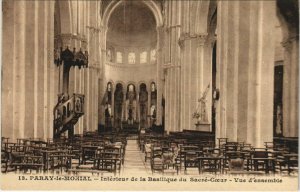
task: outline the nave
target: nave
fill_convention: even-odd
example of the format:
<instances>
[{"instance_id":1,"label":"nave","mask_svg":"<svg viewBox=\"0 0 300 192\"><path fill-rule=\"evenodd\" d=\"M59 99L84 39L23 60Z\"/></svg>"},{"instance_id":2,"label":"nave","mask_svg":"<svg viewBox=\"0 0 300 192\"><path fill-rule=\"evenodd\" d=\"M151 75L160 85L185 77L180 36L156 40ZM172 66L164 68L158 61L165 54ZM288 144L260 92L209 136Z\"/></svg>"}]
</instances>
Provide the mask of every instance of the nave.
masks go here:
<instances>
[{"instance_id":1,"label":"nave","mask_svg":"<svg viewBox=\"0 0 300 192\"><path fill-rule=\"evenodd\" d=\"M2 180L7 186L9 182L23 183L13 180L23 175L60 175L105 177L127 177L145 175L163 177L171 176L178 177L188 176L202 177L207 175L225 177L233 175L271 177L298 177L299 88L299 4L297 0L254 0L250 1L184 0L171 1L165 0L54 0L50 1L24 0L3 0L3 34L1 104L1 176L9 176ZM83 184L78 182L74 186Z\"/></svg>"}]
</instances>

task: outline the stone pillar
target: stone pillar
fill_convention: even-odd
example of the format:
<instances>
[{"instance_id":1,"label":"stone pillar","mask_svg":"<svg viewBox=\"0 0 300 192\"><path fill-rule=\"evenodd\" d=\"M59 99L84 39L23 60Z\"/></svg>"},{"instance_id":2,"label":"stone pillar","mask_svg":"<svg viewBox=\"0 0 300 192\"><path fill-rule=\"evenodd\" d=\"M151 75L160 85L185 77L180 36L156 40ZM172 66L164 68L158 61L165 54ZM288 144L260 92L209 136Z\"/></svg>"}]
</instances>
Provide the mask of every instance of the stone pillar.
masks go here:
<instances>
[{"instance_id":1,"label":"stone pillar","mask_svg":"<svg viewBox=\"0 0 300 192\"><path fill-rule=\"evenodd\" d=\"M190 108L192 105L193 109L197 104L196 99L196 92L193 92L191 87L193 83L194 87L196 83L196 81L195 74L194 74L192 74L192 65L193 63L196 67L195 61L191 61L193 55L195 59L195 54L192 53L192 50L196 50L193 48L196 48L195 43L192 43L192 38L189 37L189 34L182 34L179 41L182 49L181 60L182 65L181 68L181 122L181 129L185 129L189 130L193 129L192 116L192 110L195 110ZM192 82L192 77L194 77L194 81ZM196 74L196 70L193 70ZM195 89L193 89L193 91L195 91Z\"/></svg>"},{"instance_id":2,"label":"stone pillar","mask_svg":"<svg viewBox=\"0 0 300 192\"><path fill-rule=\"evenodd\" d=\"M284 47L284 72L283 79L284 77L283 86L283 135L286 137L298 137L298 126L299 108L298 110L299 102L299 94L298 96L299 87L299 39L298 35L294 36L291 36L286 40L282 43Z\"/></svg>"},{"instance_id":3,"label":"stone pillar","mask_svg":"<svg viewBox=\"0 0 300 192\"><path fill-rule=\"evenodd\" d=\"M3 5L7 11L3 12L3 26L4 24L3 34L5 38L3 41L3 75L2 79L3 85L2 99L3 121L3 129L2 136L9 137L12 141L18 138L28 137L32 138L37 137L46 139L52 135L53 108L49 106L57 99L52 97L57 94L58 87L57 85L58 77L55 77L56 67L53 63L53 49L54 31L53 24L54 2L18 1L4 1Z\"/></svg>"},{"instance_id":4,"label":"stone pillar","mask_svg":"<svg viewBox=\"0 0 300 192\"><path fill-rule=\"evenodd\" d=\"M173 26L168 28L167 34L169 39L168 49L170 54L170 63L165 63L164 67L166 72L165 81L165 102L166 100L165 107L166 113L165 122L166 120L165 126L167 131L180 131L180 66L181 68L179 54L180 56L180 48L177 41L180 33L180 26Z\"/></svg>"},{"instance_id":5,"label":"stone pillar","mask_svg":"<svg viewBox=\"0 0 300 192\"><path fill-rule=\"evenodd\" d=\"M14 131L13 126L14 120L13 115L14 117L14 99L13 101L14 89L12 85L14 77L13 78L14 72L14 47L10 49L9 45L15 45L15 36L14 27L15 15L13 14L15 10L14 1L6 0L2 2L3 10L3 29L2 33L3 37L2 42L3 47L2 52L2 96L1 106L2 108L2 130L1 135L6 137L13 138L14 136Z\"/></svg>"},{"instance_id":6,"label":"stone pillar","mask_svg":"<svg viewBox=\"0 0 300 192\"><path fill-rule=\"evenodd\" d=\"M106 40L107 28L101 27L101 32L100 30L99 34L101 38L99 40L100 44L99 49L99 53L101 54L100 63L100 70L99 77L100 81L99 88L100 88L99 92L100 96L99 105L99 111L100 111L99 115L98 119L99 118L98 124L104 125L105 123L105 107L101 105L102 100L104 95L105 95L107 81L109 81L105 78L105 74L106 56ZM114 88L112 93L113 99L116 88L116 82L112 82L115 84L113 84ZM114 104L112 107L112 113L114 116ZM112 124L114 127L114 118L112 118ZM114 98L112 102L114 103Z\"/></svg>"},{"instance_id":7,"label":"stone pillar","mask_svg":"<svg viewBox=\"0 0 300 192\"><path fill-rule=\"evenodd\" d=\"M211 101L210 95L211 91L211 57L208 61L211 50L206 50L212 48L206 45L207 38L206 34L191 35L187 34L182 34L179 40L179 45L180 43L182 51L181 72L181 118L180 127L183 129L195 130L195 125L196 121L193 117L193 113L197 110L198 104L198 100L203 94L209 85L210 86L206 97L207 101L206 105L207 107L207 111L210 111ZM210 115L211 112L207 113Z\"/></svg>"},{"instance_id":8,"label":"stone pillar","mask_svg":"<svg viewBox=\"0 0 300 192\"><path fill-rule=\"evenodd\" d=\"M162 103L163 85L163 67L162 69L163 59L162 49L163 41L163 29L160 25L158 28L157 26L157 73L156 78L157 96L157 104L156 121L156 125L162 125Z\"/></svg>"},{"instance_id":9,"label":"stone pillar","mask_svg":"<svg viewBox=\"0 0 300 192\"><path fill-rule=\"evenodd\" d=\"M146 128L150 127L150 117L148 117L149 114L150 116L151 109L150 111L151 103L151 90L152 90L151 86L151 82L147 83L149 84L146 84L148 88L149 92L148 90L148 96L147 109L147 124ZM149 55L151 54L148 54L148 59L146 60L150 61L150 57Z\"/></svg>"},{"instance_id":10,"label":"stone pillar","mask_svg":"<svg viewBox=\"0 0 300 192\"><path fill-rule=\"evenodd\" d=\"M168 131L179 131L183 128L179 125L181 121L180 116L182 112L180 102L181 104L181 68L183 65L180 59L181 54L181 50L179 45L178 40L182 31L181 20L181 16L182 2L178 1L167 1L166 4L166 22L164 50L165 50L164 55L165 85L165 121L165 129Z\"/></svg>"},{"instance_id":11,"label":"stone pillar","mask_svg":"<svg viewBox=\"0 0 300 192\"><path fill-rule=\"evenodd\" d=\"M170 106L169 102L170 92L169 87L170 89L170 79L168 71L170 70L166 69L165 68L164 77L165 75L165 80L164 82L165 86L164 90L165 104L165 130L166 130L168 134L171 129L172 129L170 125Z\"/></svg>"},{"instance_id":12,"label":"stone pillar","mask_svg":"<svg viewBox=\"0 0 300 192\"><path fill-rule=\"evenodd\" d=\"M220 114L217 119L216 138L221 137L226 137L233 141L242 141L250 143L256 147L262 147L266 141L273 141L273 107L274 45L273 36L269 35L273 30L275 14L275 2L271 1L262 1L258 2L246 1L237 1L231 2L223 1L218 3L218 37L217 41L219 46L217 52L217 86L220 90L220 99L217 110L217 114Z\"/></svg>"},{"instance_id":13,"label":"stone pillar","mask_svg":"<svg viewBox=\"0 0 300 192\"><path fill-rule=\"evenodd\" d=\"M198 107L199 104L198 99L199 99L204 95L202 94L206 94L206 108L207 124L211 124L211 116L212 110L211 112L212 100L212 88L213 90L212 83L212 53L214 38L205 34L199 34L196 39L197 43L196 62L196 64L195 68L197 72L196 75L196 80L197 78L196 84L195 91L197 102L194 106ZM194 108L193 112L195 112L196 108ZM196 123L197 120L192 121ZM210 132L211 130L211 125L210 126Z\"/></svg>"}]
</instances>

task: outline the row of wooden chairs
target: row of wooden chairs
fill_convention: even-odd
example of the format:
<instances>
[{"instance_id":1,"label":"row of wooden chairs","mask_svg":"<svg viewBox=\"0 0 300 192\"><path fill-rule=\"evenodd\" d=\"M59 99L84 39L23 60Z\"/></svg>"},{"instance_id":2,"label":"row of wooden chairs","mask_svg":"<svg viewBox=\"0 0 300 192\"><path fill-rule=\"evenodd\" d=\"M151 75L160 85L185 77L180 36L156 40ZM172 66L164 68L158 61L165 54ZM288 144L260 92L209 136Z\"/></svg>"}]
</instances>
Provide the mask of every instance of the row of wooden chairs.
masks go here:
<instances>
[{"instance_id":1,"label":"row of wooden chairs","mask_svg":"<svg viewBox=\"0 0 300 192\"><path fill-rule=\"evenodd\" d=\"M53 140L49 138L46 142L41 139L19 139L15 142L9 142L9 138L1 138L1 171L5 172L13 170L16 171L28 171L37 170L35 172L53 170L51 171L58 170L62 171L64 169L67 171L78 162L76 168L90 161L95 165L101 158L105 158L100 154L106 153L105 159L114 158L107 156L108 152L115 153L113 150L117 150L119 152L117 165L121 166L124 162L125 150L127 142L126 138L118 136L104 135L100 136L96 135L86 137L82 135L71 139L63 138ZM91 167L94 169L101 169L99 163L97 166ZM111 167L110 171L115 172L117 169ZM92 147L95 151L90 151Z\"/></svg>"},{"instance_id":2,"label":"row of wooden chairs","mask_svg":"<svg viewBox=\"0 0 300 192\"><path fill-rule=\"evenodd\" d=\"M171 145L175 145L178 150L178 152L172 163L177 166L177 173L183 166L185 173L188 168L198 168L199 172L201 172L206 169L215 172L254 174L269 173L282 173L286 171L290 175L294 170L298 170L298 154L292 153L287 147L271 142L266 142L264 148L256 148L244 142L232 142L227 139L229 138L219 138L216 146L208 139L204 141L191 138L187 135L183 136L182 135L174 137L167 135L161 135L157 137L157 135L145 134L140 136L138 142L140 150L145 153L145 162L149 159L152 170L156 171L157 170L163 171L165 167L162 154L165 149L169 149L171 155L172 157L172 150ZM155 154L155 148L159 148L160 154Z\"/></svg>"}]
</instances>

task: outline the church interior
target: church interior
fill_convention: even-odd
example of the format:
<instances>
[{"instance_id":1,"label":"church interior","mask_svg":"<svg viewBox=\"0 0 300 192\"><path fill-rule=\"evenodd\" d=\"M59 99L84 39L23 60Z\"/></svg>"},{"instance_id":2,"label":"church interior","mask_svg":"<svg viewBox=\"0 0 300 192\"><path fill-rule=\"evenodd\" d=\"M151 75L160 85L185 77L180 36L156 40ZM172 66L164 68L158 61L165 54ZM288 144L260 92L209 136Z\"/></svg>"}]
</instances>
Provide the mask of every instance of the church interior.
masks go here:
<instances>
[{"instance_id":1,"label":"church interior","mask_svg":"<svg viewBox=\"0 0 300 192\"><path fill-rule=\"evenodd\" d=\"M14 173L42 173L115 175L120 174L166 174L177 175L228 174L281 175L298 176L299 56L299 6L297 0L233 1L203 0L194 1L142 0L54 0L50 1L20 0L3 0L2 56L1 133L1 172L5 174Z\"/></svg>"}]
</instances>

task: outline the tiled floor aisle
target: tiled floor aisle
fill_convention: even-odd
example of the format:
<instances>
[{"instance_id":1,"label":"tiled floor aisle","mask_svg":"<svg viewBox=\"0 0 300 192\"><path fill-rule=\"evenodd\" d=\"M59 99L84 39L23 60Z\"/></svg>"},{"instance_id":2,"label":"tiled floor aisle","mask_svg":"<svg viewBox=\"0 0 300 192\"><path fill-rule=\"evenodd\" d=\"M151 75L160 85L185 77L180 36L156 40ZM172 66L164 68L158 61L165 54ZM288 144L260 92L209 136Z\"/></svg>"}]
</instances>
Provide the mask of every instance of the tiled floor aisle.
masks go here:
<instances>
[{"instance_id":1,"label":"tiled floor aisle","mask_svg":"<svg viewBox=\"0 0 300 192\"><path fill-rule=\"evenodd\" d=\"M138 148L137 141L135 140L128 140L127 142L125 159L124 164L123 170L122 171L122 175L140 175L151 174L150 166L149 162L145 163L144 158L144 154L140 152Z\"/></svg>"}]
</instances>

